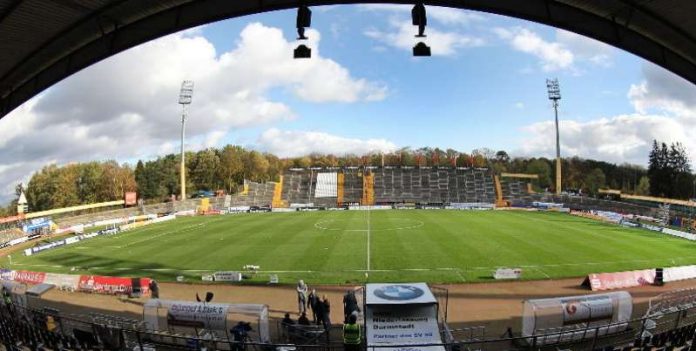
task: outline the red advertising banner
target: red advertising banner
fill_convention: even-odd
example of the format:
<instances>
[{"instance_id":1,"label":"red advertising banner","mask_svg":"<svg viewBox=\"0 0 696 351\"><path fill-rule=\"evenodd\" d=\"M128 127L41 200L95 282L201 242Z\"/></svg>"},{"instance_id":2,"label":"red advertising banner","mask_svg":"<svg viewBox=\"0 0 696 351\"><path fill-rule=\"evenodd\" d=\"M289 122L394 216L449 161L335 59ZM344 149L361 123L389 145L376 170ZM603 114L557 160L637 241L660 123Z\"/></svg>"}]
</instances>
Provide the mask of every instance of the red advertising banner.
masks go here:
<instances>
[{"instance_id":1,"label":"red advertising banner","mask_svg":"<svg viewBox=\"0 0 696 351\"><path fill-rule=\"evenodd\" d=\"M19 282L30 284L40 284L44 282L46 274L42 272L24 271L13 271L13 280Z\"/></svg>"},{"instance_id":2,"label":"red advertising banner","mask_svg":"<svg viewBox=\"0 0 696 351\"><path fill-rule=\"evenodd\" d=\"M594 291L619 289L639 286L650 285L654 284L655 274L655 269L647 269L645 270L631 271L623 272L609 273L589 274L583 283L584 286L589 286Z\"/></svg>"},{"instance_id":3,"label":"red advertising banner","mask_svg":"<svg viewBox=\"0 0 696 351\"><path fill-rule=\"evenodd\" d=\"M1 218L0 219L0 224L10 223L25 219L25 215L23 214L19 214L19 215Z\"/></svg>"},{"instance_id":4,"label":"red advertising banner","mask_svg":"<svg viewBox=\"0 0 696 351\"><path fill-rule=\"evenodd\" d=\"M137 196L135 192L126 192L125 195L125 205L128 206L133 206L137 204Z\"/></svg>"},{"instance_id":5,"label":"red advertising banner","mask_svg":"<svg viewBox=\"0 0 696 351\"><path fill-rule=\"evenodd\" d=\"M129 294L133 293L133 282L140 283L140 288L143 295L148 295L150 279L146 278L130 278L114 277L90 275L84 275L79 278L78 290L88 292L106 294Z\"/></svg>"}]
</instances>

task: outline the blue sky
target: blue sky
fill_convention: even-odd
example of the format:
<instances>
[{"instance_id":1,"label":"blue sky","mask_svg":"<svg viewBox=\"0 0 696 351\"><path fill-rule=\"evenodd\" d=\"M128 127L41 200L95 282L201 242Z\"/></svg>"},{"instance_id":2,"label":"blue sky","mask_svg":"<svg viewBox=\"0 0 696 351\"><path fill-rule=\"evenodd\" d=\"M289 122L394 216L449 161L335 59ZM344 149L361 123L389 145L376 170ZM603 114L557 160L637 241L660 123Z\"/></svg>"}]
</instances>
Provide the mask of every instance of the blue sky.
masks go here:
<instances>
[{"instance_id":1,"label":"blue sky","mask_svg":"<svg viewBox=\"0 0 696 351\"><path fill-rule=\"evenodd\" d=\"M553 117L546 94L545 79L555 77L561 81L563 95L561 117L582 121L633 111L625 96L631 85L640 80L642 60L632 55L610 47L602 48L609 57L605 66L579 61L572 69L544 70L537 57L513 50L489 29L496 27L506 28L520 26L530 29L542 38L553 41L557 30L551 27L500 16L467 12L481 17L449 25L431 19L429 29L454 32L481 38L486 42L476 47L458 49L451 55L414 59L407 50L395 48L363 35L365 30L391 31L390 21L408 22L410 13L406 11L378 11L365 6L335 6L328 9L315 8L312 26L322 33L320 50L323 56L339 62L355 76L385 83L389 89L388 96L382 101L347 104L335 103L317 104L298 99L286 91L274 91L272 96L287 103L302 117L276 126L283 129L316 130L355 138L385 138L401 146L435 146L469 151L479 147L513 150L523 141L519 131L526 125ZM234 50L235 37L248 23L257 21L269 26L281 28L286 38L294 38L294 11L278 11L240 19L220 22L206 26L201 33L220 51ZM259 130L247 130L234 133L239 138L252 144Z\"/></svg>"},{"instance_id":2,"label":"blue sky","mask_svg":"<svg viewBox=\"0 0 696 351\"><path fill-rule=\"evenodd\" d=\"M451 148L466 152L485 147L524 157L554 155L553 113L546 94L545 78L559 78L562 95L560 112L562 154L622 163L645 164L652 139L683 142L691 154L696 148L696 90L692 84L633 55L582 36L530 22L483 13L428 6L427 44L433 48L433 58L413 58L410 52L417 29L410 25L410 7L393 5L315 6L308 44L314 50L311 60L292 60L292 49L296 46L295 11L279 11L218 22L161 38L100 62L60 82L0 120L0 148L0 198L8 197L17 182L28 180L32 173L48 163L63 164L78 161L115 159L124 163L177 152L181 109L176 103L179 85L186 78L197 82L187 130L187 148L193 150L233 143L289 157L313 152L356 153L387 151L406 146Z\"/></svg>"}]
</instances>

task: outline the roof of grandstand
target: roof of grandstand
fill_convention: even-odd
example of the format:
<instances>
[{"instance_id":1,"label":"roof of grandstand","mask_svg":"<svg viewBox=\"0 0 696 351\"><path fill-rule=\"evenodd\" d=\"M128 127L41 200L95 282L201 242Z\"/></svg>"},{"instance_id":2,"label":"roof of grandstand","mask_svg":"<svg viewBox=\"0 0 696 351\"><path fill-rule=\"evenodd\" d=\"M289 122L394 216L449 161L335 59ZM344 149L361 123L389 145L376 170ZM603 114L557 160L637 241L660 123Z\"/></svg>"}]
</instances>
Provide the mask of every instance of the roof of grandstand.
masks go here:
<instances>
[{"instance_id":1,"label":"roof of grandstand","mask_svg":"<svg viewBox=\"0 0 696 351\"><path fill-rule=\"evenodd\" d=\"M402 0L381 1L331 0L239 0L235 1L189 0L102 0L88 1L0 0L0 118L45 89L66 77L105 58L150 40L185 29L211 22L255 13L296 7L300 4L320 5L379 2L414 3ZM530 20L569 30L610 44L642 57L696 83L696 22L690 19L696 11L696 1L664 1L638 2L634 0L608 0L600 2L585 0L540 0L518 1L494 0L427 0L426 4L454 7L488 12Z\"/></svg>"}]
</instances>

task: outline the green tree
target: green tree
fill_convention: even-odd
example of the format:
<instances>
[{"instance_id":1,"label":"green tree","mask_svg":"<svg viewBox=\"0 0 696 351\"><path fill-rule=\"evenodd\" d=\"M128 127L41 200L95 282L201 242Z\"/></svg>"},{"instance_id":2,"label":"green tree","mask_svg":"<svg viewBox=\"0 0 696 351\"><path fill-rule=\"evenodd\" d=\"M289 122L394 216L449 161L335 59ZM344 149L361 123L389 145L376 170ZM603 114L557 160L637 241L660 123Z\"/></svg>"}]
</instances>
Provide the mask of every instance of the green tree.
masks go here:
<instances>
[{"instance_id":1,"label":"green tree","mask_svg":"<svg viewBox=\"0 0 696 351\"><path fill-rule=\"evenodd\" d=\"M544 159L533 159L527 164L525 172L529 174L535 174L539 176L539 186L543 188L550 187L551 183L551 167L548 161Z\"/></svg>"},{"instance_id":2,"label":"green tree","mask_svg":"<svg viewBox=\"0 0 696 351\"><path fill-rule=\"evenodd\" d=\"M591 194L595 195L600 188L604 187L606 179L604 172L599 168L595 168L586 175L584 180L584 184L587 191Z\"/></svg>"},{"instance_id":3,"label":"green tree","mask_svg":"<svg viewBox=\"0 0 696 351\"><path fill-rule=\"evenodd\" d=\"M646 176L642 176L644 177L641 177L636 189L636 194L639 195L649 195L650 193L650 181L648 177Z\"/></svg>"},{"instance_id":4,"label":"green tree","mask_svg":"<svg viewBox=\"0 0 696 351\"><path fill-rule=\"evenodd\" d=\"M220 165L218 170L219 178L222 180L224 188L230 193L235 190L237 185L241 183L243 179L244 165L243 159L244 151L241 147L237 146L227 145L222 150L220 154Z\"/></svg>"}]
</instances>

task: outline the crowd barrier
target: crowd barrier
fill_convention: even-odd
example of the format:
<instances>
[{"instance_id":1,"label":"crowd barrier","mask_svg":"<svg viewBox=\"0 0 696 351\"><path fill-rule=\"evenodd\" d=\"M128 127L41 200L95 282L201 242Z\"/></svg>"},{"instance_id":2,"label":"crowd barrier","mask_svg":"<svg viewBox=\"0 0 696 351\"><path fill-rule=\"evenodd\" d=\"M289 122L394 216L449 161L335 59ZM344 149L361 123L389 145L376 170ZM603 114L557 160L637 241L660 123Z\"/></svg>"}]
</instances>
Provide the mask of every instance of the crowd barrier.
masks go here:
<instances>
[{"instance_id":1,"label":"crowd barrier","mask_svg":"<svg viewBox=\"0 0 696 351\"><path fill-rule=\"evenodd\" d=\"M40 344L51 349L110 349L117 350L192 349L199 350L204 347L209 350L274 350L341 351L345 349L340 339L319 338L312 344L292 344L273 342L260 342L255 338L236 341L232 338L219 338L206 334L198 336L178 334L173 331L151 331L146 329L142 321L100 314L80 315L69 314L53 309L33 308L13 306L10 311L0 301L0 339L6 346L21 343L31 349L39 349ZM369 346L360 348L366 351L385 351L402 349L415 350L421 349L468 350L492 351L497 350L547 350L570 349L576 351L638 349L659 349L663 347L693 346L696 326L696 307L691 306L662 313L659 318L644 317L623 322L589 326L585 330L559 331L530 336L508 333L502 337L478 333L473 337L464 337L440 343ZM443 331L455 336L464 334L445 326ZM340 326L333 325L331 335L340 335ZM584 333L584 338L574 339L578 332ZM603 333L602 330L614 330L616 333Z\"/></svg>"}]
</instances>

